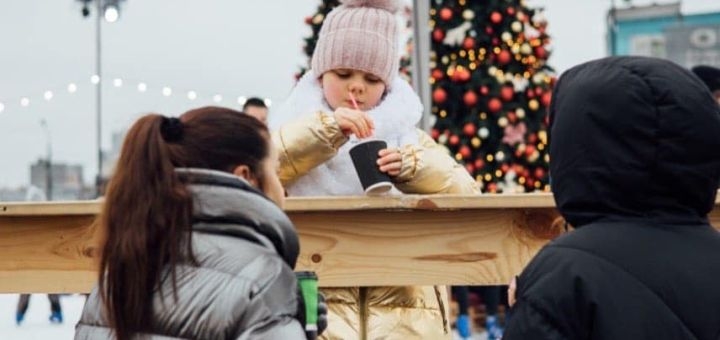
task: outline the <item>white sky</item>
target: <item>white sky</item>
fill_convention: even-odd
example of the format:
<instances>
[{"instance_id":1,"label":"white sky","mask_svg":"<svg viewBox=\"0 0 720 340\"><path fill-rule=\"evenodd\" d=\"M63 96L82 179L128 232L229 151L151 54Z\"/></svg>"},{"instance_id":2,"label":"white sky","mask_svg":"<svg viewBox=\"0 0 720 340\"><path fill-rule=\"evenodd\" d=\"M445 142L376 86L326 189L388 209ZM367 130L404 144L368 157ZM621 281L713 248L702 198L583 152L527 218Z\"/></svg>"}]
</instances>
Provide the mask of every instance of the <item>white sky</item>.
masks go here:
<instances>
[{"instance_id":1,"label":"white sky","mask_svg":"<svg viewBox=\"0 0 720 340\"><path fill-rule=\"evenodd\" d=\"M281 102L292 88L294 74L306 60L302 50L303 38L311 33L303 18L314 13L320 0L272 0L254 1L222 0L128 0L123 3L120 21L103 25L103 148L109 148L111 133L125 128L141 114L153 111L176 115L192 107L214 104L212 97L218 93L223 97L219 105L237 107L237 97L257 95L269 97L276 103ZM82 19L79 2L72 0L24 0L0 2L0 102L6 107L0 114L0 187L17 187L29 183L29 165L46 154L46 136L40 124L45 118L51 132L53 161L84 165L85 182L91 183L96 173L95 110L95 91L89 80L95 69L95 18ZM553 54L549 63L560 72L576 64L605 55L605 16L611 0L525 0L531 6L545 7L549 24L548 31L553 38ZM700 0L685 0L682 7L685 13L720 11L720 1ZM170 86L174 92L169 98L160 94L163 86ZM65 90L70 82L77 84L78 91L71 95ZM147 92L139 93L136 86L141 81L147 83ZM198 98L191 102L186 95L189 90L197 91ZM113 87L113 78L123 78L123 87ZM49 102L42 97L47 89L54 93ZM30 98L30 106L22 107L20 103L22 97ZM635 0L634 4L646 4L651 1Z\"/></svg>"}]
</instances>

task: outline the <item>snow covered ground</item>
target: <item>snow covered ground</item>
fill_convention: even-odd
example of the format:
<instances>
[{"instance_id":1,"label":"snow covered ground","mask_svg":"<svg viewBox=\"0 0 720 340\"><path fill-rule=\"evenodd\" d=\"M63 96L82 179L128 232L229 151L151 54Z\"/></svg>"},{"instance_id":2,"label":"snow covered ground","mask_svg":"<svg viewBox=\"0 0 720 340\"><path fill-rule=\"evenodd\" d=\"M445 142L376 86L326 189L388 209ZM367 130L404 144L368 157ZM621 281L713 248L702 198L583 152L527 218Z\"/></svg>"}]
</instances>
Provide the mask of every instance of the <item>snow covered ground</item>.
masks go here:
<instances>
[{"instance_id":1,"label":"snow covered ground","mask_svg":"<svg viewBox=\"0 0 720 340\"><path fill-rule=\"evenodd\" d=\"M85 300L84 295L69 295L61 296L61 303L63 310L64 322L58 325L50 323L48 319L50 314L50 305L46 295L38 294L33 294L24 320L18 327L15 323L15 316L17 303L19 296L15 294L0 294L0 339L7 340L20 340L73 339L75 325L79 319ZM485 340L487 335L484 332L473 334L472 340ZM459 336L454 332L453 340L460 340Z\"/></svg>"}]
</instances>

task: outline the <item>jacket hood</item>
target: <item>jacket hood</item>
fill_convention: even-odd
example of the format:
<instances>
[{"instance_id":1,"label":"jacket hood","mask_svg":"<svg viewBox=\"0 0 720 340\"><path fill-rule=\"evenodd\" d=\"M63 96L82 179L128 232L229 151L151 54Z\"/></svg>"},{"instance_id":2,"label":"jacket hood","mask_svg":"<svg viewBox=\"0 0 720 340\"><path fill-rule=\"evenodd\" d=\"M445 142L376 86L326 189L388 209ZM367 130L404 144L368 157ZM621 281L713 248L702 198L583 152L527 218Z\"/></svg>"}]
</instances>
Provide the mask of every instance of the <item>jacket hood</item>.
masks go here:
<instances>
[{"instance_id":1,"label":"jacket hood","mask_svg":"<svg viewBox=\"0 0 720 340\"><path fill-rule=\"evenodd\" d=\"M565 72L560 78L554 90L550 110L550 167L553 192L558 209L568 222L577 227L598 220L648 219L666 223L702 223L707 221L706 215L712 209L720 176L720 109L700 80L690 72L668 61L643 57L610 57L579 65Z\"/></svg>"},{"instance_id":2,"label":"jacket hood","mask_svg":"<svg viewBox=\"0 0 720 340\"><path fill-rule=\"evenodd\" d=\"M273 202L262 193L241 178L228 173L212 170L183 168L175 170L179 176L189 182L189 189L193 196L193 230L226 235L242 238L273 248L285 261L290 267L294 269L299 252L299 240L294 226L285 213Z\"/></svg>"}]
</instances>

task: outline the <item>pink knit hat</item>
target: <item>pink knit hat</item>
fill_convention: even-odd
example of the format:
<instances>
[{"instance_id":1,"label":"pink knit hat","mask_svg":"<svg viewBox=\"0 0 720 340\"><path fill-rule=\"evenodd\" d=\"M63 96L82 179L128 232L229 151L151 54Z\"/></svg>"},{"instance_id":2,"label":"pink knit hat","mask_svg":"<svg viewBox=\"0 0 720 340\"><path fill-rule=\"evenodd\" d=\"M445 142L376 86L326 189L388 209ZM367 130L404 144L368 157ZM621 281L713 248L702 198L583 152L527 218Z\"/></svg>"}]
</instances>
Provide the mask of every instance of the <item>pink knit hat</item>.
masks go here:
<instances>
[{"instance_id":1,"label":"pink knit hat","mask_svg":"<svg viewBox=\"0 0 720 340\"><path fill-rule=\"evenodd\" d=\"M399 61L398 50L398 30L395 14L400 7L399 0L341 0L342 4L331 11L324 20L311 62L311 68L319 76L330 70L341 68L360 70L378 76L387 86L391 84L398 71Z\"/></svg>"}]
</instances>

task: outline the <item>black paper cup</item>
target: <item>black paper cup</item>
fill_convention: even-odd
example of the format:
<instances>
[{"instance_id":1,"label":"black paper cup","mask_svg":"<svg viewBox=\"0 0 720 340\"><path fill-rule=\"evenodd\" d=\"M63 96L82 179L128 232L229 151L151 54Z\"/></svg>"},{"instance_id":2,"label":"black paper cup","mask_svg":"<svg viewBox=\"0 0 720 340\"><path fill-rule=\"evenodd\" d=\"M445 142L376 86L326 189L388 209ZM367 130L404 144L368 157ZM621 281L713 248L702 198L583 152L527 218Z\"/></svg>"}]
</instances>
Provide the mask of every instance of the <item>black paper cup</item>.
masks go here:
<instances>
[{"instance_id":1,"label":"black paper cup","mask_svg":"<svg viewBox=\"0 0 720 340\"><path fill-rule=\"evenodd\" d=\"M349 152L363 188L367 195L378 195L389 191L392 187L392 183L390 178L387 174L380 171L377 163L378 157L378 152L383 149L387 148L387 143L380 140L366 140L360 142L351 148Z\"/></svg>"}]
</instances>

